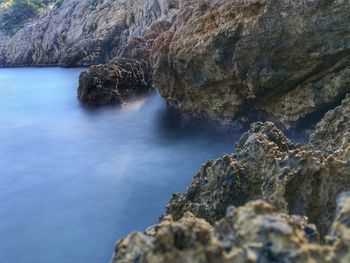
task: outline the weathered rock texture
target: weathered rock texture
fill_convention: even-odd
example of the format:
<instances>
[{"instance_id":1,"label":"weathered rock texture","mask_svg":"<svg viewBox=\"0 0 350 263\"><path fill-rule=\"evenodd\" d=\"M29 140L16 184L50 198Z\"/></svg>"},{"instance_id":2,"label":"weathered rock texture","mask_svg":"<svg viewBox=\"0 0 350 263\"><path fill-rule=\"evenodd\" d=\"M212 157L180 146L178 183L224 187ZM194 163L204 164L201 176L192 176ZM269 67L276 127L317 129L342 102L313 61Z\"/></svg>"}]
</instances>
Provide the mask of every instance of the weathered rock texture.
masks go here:
<instances>
[{"instance_id":1,"label":"weathered rock texture","mask_svg":"<svg viewBox=\"0 0 350 263\"><path fill-rule=\"evenodd\" d=\"M97 0L64 0L61 4L43 13L39 19L31 22L11 36L0 33L0 66L37 65L88 66L107 62L116 56L148 61L153 68L155 85L170 105L181 110L185 116L213 120L236 127L248 122L259 120L275 121L287 128L297 125L299 121L340 102L350 90L350 58L350 5L348 1L332 0L200 0Z\"/></svg>"},{"instance_id":2,"label":"weathered rock texture","mask_svg":"<svg viewBox=\"0 0 350 263\"><path fill-rule=\"evenodd\" d=\"M155 85L171 105L180 109L188 116L200 116L240 123L250 120L261 120L266 119L279 122L288 128L310 114L326 108L330 104L337 102L349 92L350 60L349 56L350 44L350 5L348 1L324 0L299 1L291 0L215 0L213 1L199 1L180 10L171 29L154 41L153 63L155 68Z\"/></svg>"},{"instance_id":3,"label":"weathered rock texture","mask_svg":"<svg viewBox=\"0 0 350 263\"><path fill-rule=\"evenodd\" d=\"M341 148L350 146L350 94L343 100L342 105L328 112L315 128L315 132L311 136L311 143L313 147L324 152L328 154L333 152Z\"/></svg>"},{"instance_id":4,"label":"weathered rock texture","mask_svg":"<svg viewBox=\"0 0 350 263\"><path fill-rule=\"evenodd\" d=\"M189 211L199 217L203 218L212 223L224 216L227 207L231 205L240 206L251 200L261 199L270 202L279 211L287 213L308 216L311 222L316 224L321 234L325 234L335 212L335 202L337 195L350 189L350 159L345 159L350 152L350 148L339 149L340 153L328 156L328 158L308 147L293 144L271 123L258 123L252 125L251 130L243 135L238 144L236 156L228 155L214 161L210 161L203 165L185 195L176 194L167 208L169 213L176 220L182 217L185 212Z\"/></svg>"},{"instance_id":5,"label":"weathered rock texture","mask_svg":"<svg viewBox=\"0 0 350 263\"><path fill-rule=\"evenodd\" d=\"M99 0L95 1L87 0L65 0L59 5L46 11L37 19L16 32L13 36L9 36L0 46L0 65L5 66L46 65L77 66L104 63L119 54L122 46L126 43L129 36L136 36L158 19L167 20L173 15L172 6L172 0Z\"/></svg>"},{"instance_id":6,"label":"weathered rock texture","mask_svg":"<svg viewBox=\"0 0 350 263\"><path fill-rule=\"evenodd\" d=\"M94 106L114 104L122 104L127 100L137 95L141 95L147 93L151 87L151 77L146 66L143 64L134 60L121 59L111 63L92 66L90 68L87 72L82 72L80 75L78 93L78 99L83 103L87 105Z\"/></svg>"},{"instance_id":7,"label":"weathered rock texture","mask_svg":"<svg viewBox=\"0 0 350 263\"><path fill-rule=\"evenodd\" d=\"M158 225L147 229L145 233L134 233L118 241L112 263L146 262L211 262L215 263L228 262L295 262L344 263L350 261L350 192L341 194L350 189L350 145L343 144L333 153L326 157L319 151L314 151L311 146L304 146L293 144L271 122L253 124L250 130L244 134L237 145L237 155L227 155L215 161L209 161L203 166L184 196L176 193L167 208L167 215L163 217ZM318 124L323 132L332 126ZM338 132L346 130L347 126L339 126ZM321 123L335 120L326 117ZM314 139L319 136L315 132Z\"/></svg>"},{"instance_id":8,"label":"weathered rock texture","mask_svg":"<svg viewBox=\"0 0 350 263\"><path fill-rule=\"evenodd\" d=\"M305 262L334 263L339 262L343 263L348 262L350 256L349 243L350 198L348 193L340 198L338 206L338 212L331 231L331 237L334 241L334 245L319 245L314 243L317 239L317 233L312 225L307 224L307 219L299 216L290 216L286 214L276 213L271 205L262 201L251 202L239 208L230 208L226 216L216 223L214 228L204 220L197 218L188 212L178 221L173 221L169 216L161 223L143 233L134 233L117 243L112 263L129 263L133 262L148 263L166 262L171 263L189 262L198 263L205 262L212 263L238 262L242 263L263 262L291 262L300 263Z\"/></svg>"}]
</instances>

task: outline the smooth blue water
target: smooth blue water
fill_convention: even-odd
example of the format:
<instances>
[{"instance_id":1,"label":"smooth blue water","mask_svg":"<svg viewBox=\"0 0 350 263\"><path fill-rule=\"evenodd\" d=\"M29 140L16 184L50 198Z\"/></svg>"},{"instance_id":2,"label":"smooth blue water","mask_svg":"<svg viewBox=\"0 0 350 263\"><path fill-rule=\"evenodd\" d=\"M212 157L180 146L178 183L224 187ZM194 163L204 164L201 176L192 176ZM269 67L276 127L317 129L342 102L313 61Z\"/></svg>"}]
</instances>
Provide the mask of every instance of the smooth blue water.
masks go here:
<instances>
[{"instance_id":1,"label":"smooth blue water","mask_svg":"<svg viewBox=\"0 0 350 263\"><path fill-rule=\"evenodd\" d=\"M39 68L23 68L19 69L0 69L0 262L9 263L94 263L109 262L116 240L134 230L143 230L148 226L156 223L172 193L178 191L184 191L201 164L207 159L216 158L224 153L233 151L234 138L208 134L206 131L181 127L179 120L167 112L165 104L157 94L136 101L123 108L103 108L96 110L90 110L83 107L76 100L77 81L80 69Z\"/></svg>"}]
</instances>

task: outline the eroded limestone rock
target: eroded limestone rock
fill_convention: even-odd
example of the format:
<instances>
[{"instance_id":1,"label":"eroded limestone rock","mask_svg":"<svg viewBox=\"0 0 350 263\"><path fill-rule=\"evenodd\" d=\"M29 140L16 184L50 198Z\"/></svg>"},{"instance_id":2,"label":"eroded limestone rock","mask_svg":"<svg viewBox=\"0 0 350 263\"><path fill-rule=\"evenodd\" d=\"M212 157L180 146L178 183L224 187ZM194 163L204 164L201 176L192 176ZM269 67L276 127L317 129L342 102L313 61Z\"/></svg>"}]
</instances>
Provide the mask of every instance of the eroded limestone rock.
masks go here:
<instances>
[{"instance_id":1,"label":"eroded limestone rock","mask_svg":"<svg viewBox=\"0 0 350 263\"><path fill-rule=\"evenodd\" d=\"M293 144L271 123L257 123L252 125L251 130L243 135L237 145L237 156L229 155L225 156L215 161L210 161L203 165L184 195L175 194L166 211L177 220L188 210L197 216L205 219L212 223L224 216L227 207L231 205L240 206L251 200L261 199L269 202L279 211L287 213L308 216L311 222L316 224L322 236L326 233L334 217L336 198L339 194L350 189L350 159L338 158L344 150L339 148L339 153L325 157L319 152L312 150L311 147Z\"/></svg>"},{"instance_id":2,"label":"eroded limestone rock","mask_svg":"<svg viewBox=\"0 0 350 263\"><path fill-rule=\"evenodd\" d=\"M22 66L45 65L78 66L89 66L95 64L105 63L119 54L129 37L138 36L157 20L170 20L174 14L174 9L178 1L170 0L101 0L94 1L88 0L64 0L56 3L53 8L47 10L38 18L27 24L13 35L2 38L3 32L0 32L0 39L4 40L0 45L0 66Z\"/></svg>"},{"instance_id":3,"label":"eroded limestone rock","mask_svg":"<svg viewBox=\"0 0 350 263\"><path fill-rule=\"evenodd\" d=\"M78 93L78 99L83 103L90 106L94 106L114 104L122 104L127 100L134 96L147 93L151 87L151 82L150 75L146 66L142 63L132 60L121 59L111 63L92 66L90 68L87 72L82 72L80 75Z\"/></svg>"},{"instance_id":4,"label":"eroded limestone rock","mask_svg":"<svg viewBox=\"0 0 350 263\"><path fill-rule=\"evenodd\" d=\"M350 220L350 193L343 193L338 199L337 206L337 211L335 219L333 223L329 238L333 239L333 243L335 247L335 252L338 262L345 263L350 261Z\"/></svg>"}]
</instances>

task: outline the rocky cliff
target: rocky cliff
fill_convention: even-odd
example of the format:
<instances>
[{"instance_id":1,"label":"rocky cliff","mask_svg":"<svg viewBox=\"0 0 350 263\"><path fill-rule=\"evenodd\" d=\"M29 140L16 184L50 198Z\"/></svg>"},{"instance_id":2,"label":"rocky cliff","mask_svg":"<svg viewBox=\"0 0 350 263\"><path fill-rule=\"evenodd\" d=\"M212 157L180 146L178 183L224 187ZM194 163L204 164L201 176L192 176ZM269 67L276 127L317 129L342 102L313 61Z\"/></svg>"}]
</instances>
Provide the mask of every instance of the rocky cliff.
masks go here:
<instances>
[{"instance_id":1,"label":"rocky cliff","mask_svg":"<svg viewBox=\"0 0 350 263\"><path fill-rule=\"evenodd\" d=\"M215 120L221 124L237 126L257 120L272 120L286 128L294 127L306 119L321 115L334 106L335 110L329 111L317 126L309 145L294 144L271 122L258 122L238 141L236 154L228 155L204 164L185 193L174 195L160 223L141 233L134 233L118 242L112 262L333 262L345 263L350 261L350 194L341 194L350 190L350 121L349 117L350 67L350 1L331 0L99 0L63 0L13 34L0 32L0 65L5 66L44 65L83 66L114 61L108 64L92 66L88 72L82 74L78 96L85 104L123 103L123 96L127 97L135 92L131 87L143 90L150 86L149 78L171 106L177 108L187 117Z\"/></svg>"},{"instance_id":2,"label":"rocky cliff","mask_svg":"<svg viewBox=\"0 0 350 263\"><path fill-rule=\"evenodd\" d=\"M283 262L298 263L302 262L337 263L349 262L350 258L349 236L350 210L350 187L350 140L348 112L350 108L348 96L340 106L328 112L315 128L309 145L300 145L292 143L273 123L254 123L250 130L243 135L237 144L237 153L233 155L226 155L215 161L209 161L203 165L185 194L175 194L167 207L167 214L161 218L160 223L147 229L144 233L133 233L117 242L115 251L111 263L152 262L206 262L210 263L233 262Z\"/></svg>"},{"instance_id":3,"label":"rocky cliff","mask_svg":"<svg viewBox=\"0 0 350 263\"><path fill-rule=\"evenodd\" d=\"M65 66L84 66L106 62L118 54L121 48L126 42L129 36L137 36L156 19L171 19L173 12L172 1L130 0L101 0L97 1L85 0L65 0L56 2L56 5L42 13L40 17L20 29L12 35L6 37L0 47L0 65L6 66L60 65ZM7 35L3 31L1 35Z\"/></svg>"},{"instance_id":4,"label":"rocky cliff","mask_svg":"<svg viewBox=\"0 0 350 263\"><path fill-rule=\"evenodd\" d=\"M301 1L289 0L215 0L213 1L199 1L180 10L171 29L156 40L154 47L155 85L171 105L181 109L184 114L195 117L199 116L239 123L249 120L271 120L282 124L287 128L297 124L300 120L315 112L323 111L333 103L338 103L350 89L349 81L350 15L350 5L348 1L324 0Z\"/></svg>"},{"instance_id":5,"label":"rocky cliff","mask_svg":"<svg viewBox=\"0 0 350 263\"><path fill-rule=\"evenodd\" d=\"M163 222L149 229L144 233L134 233L119 241L116 246L116 251L111 263L131 263L135 262L146 263L181 263L185 262L192 263L252 263L257 262L270 263L274 262L307 263L311 262L326 263L348 263L350 258L349 248L350 192L339 197L336 217L332 225L329 239L333 242L325 246L317 243L317 233L313 225L308 224L306 217L294 216L276 212L272 206L265 202L261 201L250 202L239 208L230 207L224 217L213 226L189 213L185 214L183 218L178 221L174 221L170 218L166 218Z\"/></svg>"},{"instance_id":6,"label":"rocky cliff","mask_svg":"<svg viewBox=\"0 0 350 263\"><path fill-rule=\"evenodd\" d=\"M233 262L285 262L298 263L302 262L341 263L349 262L350 258L349 248L350 193L342 193L350 189L350 149L348 125L341 116L335 123L334 119L340 111L350 110L346 99L342 106L329 113L316 127L311 146L293 144L271 123L254 123L250 130L242 136L237 145L237 154L224 156L216 161L210 161L203 165L184 195L176 193L167 208L167 214L161 218L160 223L148 229L143 233L133 233L117 242L115 252L111 263L152 262L206 262L210 263ZM341 144L333 134L333 129L344 135ZM329 141L320 142L325 134L331 134ZM332 153L328 145L332 142L334 147Z\"/></svg>"},{"instance_id":7,"label":"rocky cliff","mask_svg":"<svg viewBox=\"0 0 350 263\"><path fill-rule=\"evenodd\" d=\"M186 0L66 0L58 1L54 7L45 11L39 18L31 22L11 36L0 32L0 66L36 65L86 66L107 62L120 56L145 61L152 67L154 85L171 106L177 108L187 117L214 120L223 125L241 127L244 123L262 120L274 121L285 128L294 127L306 119L325 112L332 106L338 105L350 90L349 80L350 20L350 5L348 1L326 0L297 1L289 0Z\"/></svg>"},{"instance_id":8,"label":"rocky cliff","mask_svg":"<svg viewBox=\"0 0 350 263\"><path fill-rule=\"evenodd\" d=\"M314 148L322 151L326 153L326 154L330 154L335 151L350 143L350 93L342 102L340 106L328 112L324 117L317 125L314 132L311 136L311 143Z\"/></svg>"}]
</instances>

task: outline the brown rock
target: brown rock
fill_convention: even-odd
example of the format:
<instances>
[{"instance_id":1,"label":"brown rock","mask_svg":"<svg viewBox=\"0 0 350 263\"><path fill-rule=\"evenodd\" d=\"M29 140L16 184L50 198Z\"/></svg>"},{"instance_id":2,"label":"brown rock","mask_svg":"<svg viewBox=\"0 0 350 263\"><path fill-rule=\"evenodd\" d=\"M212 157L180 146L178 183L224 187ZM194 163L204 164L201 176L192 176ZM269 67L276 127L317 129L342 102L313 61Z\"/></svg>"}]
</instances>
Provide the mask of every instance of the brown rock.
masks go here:
<instances>
[{"instance_id":1,"label":"brown rock","mask_svg":"<svg viewBox=\"0 0 350 263\"><path fill-rule=\"evenodd\" d=\"M295 125L310 114L323 110L349 92L350 61L349 56L350 44L350 5L345 1L334 1L314 0L305 2L290 0L250 0L246 1L228 0L215 0L213 1L198 1L181 8L171 29L155 40L153 56L155 86L159 89L162 96L173 106L180 109L186 116L195 117L200 116L211 119L218 119L239 124L256 120L271 120L281 123L287 128Z\"/></svg>"},{"instance_id":2,"label":"brown rock","mask_svg":"<svg viewBox=\"0 0 350 263\"><path fill-rule=\"evenodd\" d=\"M341 148L345 148L350 147L350 93L343 101L342 105L328 112L325 116L317 125L314 132L311 136L310 142L313 147L326 153L329 154ZM348 161L350 158L350 156L348 155Z\"/></svg>"},{"instance_id":3,"label":"brown rock","mask_svg":"<svg viewBox=\"0 0 350 263\"><path fill-rule=\"evenodd\" d=\"M108 64L91 66L89 71L80 73L78 93L78 99L83 103L90 106L106 105L111 104L123 104L127 100L134 96L146 93L151 89L151 81L147 67L143 64L134 60L121 59Z\"/></svg>"},{"instance_id":4,"label":"brown rock","mask_svg":"<svg viewBox=\"0 0 350 263\"><path fill-rule=\"evenodd\" d=\"M251 200L261 199L269 202L275 206L278 211L310 217L310 221L318 226L319 231L323 236L327 231L334 216L336 197L342 192L350 189L350 160L339 159L335 153L327 158L307 147L293 144L271 123L257 123L252 125L251 130L243 135L237 146L237 156L225 156L215 161L210 161L203 165L200 171L195 177L185 195L175 194L166 211L176 219L181 218L184 212L189 211L199 217L204 218L212 223L218 220L224 216L226 208L231 205L240 206ZM342 148L337 154L343 153Z\"/></svg>"}]
</instances>

